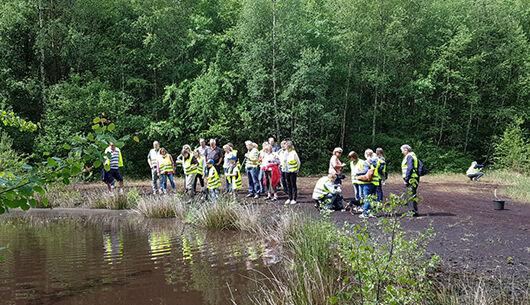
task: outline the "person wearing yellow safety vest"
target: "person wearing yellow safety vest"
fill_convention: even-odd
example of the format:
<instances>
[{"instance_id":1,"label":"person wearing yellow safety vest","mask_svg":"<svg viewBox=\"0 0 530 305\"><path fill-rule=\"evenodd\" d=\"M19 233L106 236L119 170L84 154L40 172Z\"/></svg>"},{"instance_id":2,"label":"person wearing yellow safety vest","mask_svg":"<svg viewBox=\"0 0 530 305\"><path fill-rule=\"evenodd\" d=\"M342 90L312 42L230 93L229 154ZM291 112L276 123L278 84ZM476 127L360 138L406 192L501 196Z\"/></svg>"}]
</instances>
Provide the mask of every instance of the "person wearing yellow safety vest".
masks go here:
<instances>
[{"instance_id":1,"label":"person wearing yellow safety vest","mask_svg":"<svg viewBox=\"0 0 530 305\"><path fill-rule=\"evenodd\" d=\"M122 191L123 187L123 178L119 170L120 167L123 167L123 160L121 152L119 148L117 148L113 142L110 142L104 153L105 155L105 161L104 165L111 168L107 171L104 167L103 169L102 180L107 184L108 192L112 191L114 184L114 179L118 181L120 187Z\"/></svg>"},{"instance_id":2,"label":"person wearing yellow safety vest","mask_svg":"<svg viewBox=\"0 0 530 305\"><path fill-rule=\"evenodd\" d=\"M195 193L192 187L193 187L193 183L197 174L197 169L199 165L199 163L195 157L187 150L182 150L181 154L182 158L182 164L184 169L185 177L185 182L186 192L191 191L191 195L194 195Z\"/></svg>"},{"instance_id":3,"label":"person wearing yellow safety vest","mask_svg":"<svg viewBox=\"0 0 530 305\"><path fill-rule=\"evenodd\" d=\"M362 185L370 182L366 182L358 180L356 173L361 171L365 161L359 158L358 154L354 151L351 151L348 155L349 164L351 172L352 183L354 188L354 198L350 205L352 209L352 212L362 212L362 208L361 206L363 197L363 190Z\"/></svg>"},{"instance_id":4,"label":"person wearing yellow safety vest","mask_svg":"<svg viewBox=\"0 0 530 305\"><path fill-rule=\"evenodd\" d=\"M197 181L199 181L201 186L201 196L203 199L206 194L206 188L204 180L205 176L206 178L205 172L206 164L204 155L201 152L200 148L196 148L194 151L194 156L197 160L198 161L197 172L192 187L194 194L196 191Z\"/></svg>"},{"instance_id":5,"label":"person wearing yellow safety vest","mask_svg":"<svg viewBox=\"0 0 530 305\"><path fill-rule=\"evenodd\" d=\"M246 159L246 170L248 179L249 189L249 193L246 197L254 197L256 199L260 197L261 191L259 184L259 179L258 177L260 168L259 167L259 155L256 145L251 141L246 141L245 144L248 151L245 155Z\"/></svg>"},{"instance_id":6,"label":"person wearing yellow safety vest","mask_svg":"<svg viewBox=\"0 0 530 305\"><path fill-rule=\"evenodd\" d=\"M294 148L292 141L287 141L286 144L287 154L285 160L286 175L288 187L289 199L284 204L296 204L297 196L297 175L301 167L301 163L298 155Z\"/></svg>"},{"instance_id":7,"label":"person wearing yellow safety vest","mask_svg":"<svg viewBox=\"0 0 530 305\"><path fill-rule=\"evenodd\" d=\"M381 203L383 200L383 193L382 186L384 185L387 178L386 165L386 156L382 148L377 148L376 151L376 155L378 159L379 165L379 169L378 173L379 173L381 179L380 183L378 187L376 187L376 194L378 198L378 199Z\"/></svg>"},{"instance_id":8,"label":"person wearing yellow safety vest","mask_svg":"<svg viewBox=\"0 0 530 305\"><path fill-rule=\"evenodd\" d=\"M313 191L312 198L315 202L315 207L319 209L323 208L333 210L343 210L342 197L342 191L339 185L334 183L338 176L334 173L329 173L328 175L320 178L317 182Z\"/></svg>"},{"instance_id":9,"label":"person wearing yellow safety vest","mask_svg":"<svg viewBox=\"0 0 530 305\"><path fill-rule=\"evenodd\" d=\"M162 189L161 184L159 188L159 176L157 170L157 165L159 154L160 149L158 141L154 141L153 144L153 149L150 150L147 156L147 161L150 167L152 176L152 186L153 194L156 194L158 192L162 193Z\"/></svg>"},{"instance_id":10,"label":"person wearing yellow safety vest","mask_svg":"<svg viewBox=\"0 0 530 305\"><path fill-rule=\"evenodd\" d=\"M235 200L237 197L237 190L241 189L242 187L242 182L240 170L238 165L237 164L237 156L233 155L229 157L230 165L230 166L227 170L226 176L229 181L230 185L231 193Z\"/></svg>"},{"instance_id":11,"label":"person wearing yellow safety vest","mask_svg":"<svg viewBox=\"0 0 530 305\"><path fill-rule=\"evenodd\" d=\"M281 147L278 153L280 164L279 168L281 173L281 182L283 189L284 193L288 193L287 181L286 176L286 159L288 152L285 145L287 141L283 140L285 141L281 141L280 145Z\"/></svg>"},{"instance_id":12,"label":"person wearing yellow safety vest","mask_svg":"<svg viewBox=\"0 0 530 305\"><path fill-rule=\"evenodd\" d=\"M380 176L378 172L378 162L377 158L374 153L372 149L366 149L364 155L366 160L363 165L362 169L356 173L356 176L364 175L368 173L369 169L374 171L373 175L372 180L362 185L362 191L363 211L359 218L375 217L372 210L371 199L370 197L376 195L376 187L380 185Z\"/></svg>"},{"instance_id":13,"label":"person wearing yellow safety vest","mask_svg":"<svg viewBox=\"0 0 530 305\"><path fill-rule=\"evenodd\" d=\"M418 211L418 207L417 190L420 180L418 173L418 159L412 149L409 145L406 144L401 146L401 151L404 156L402 163L402 175L404 183L407 188L407 200L409 207L409 215L415 217L419 216Z\"/></svg>"},{"instance_id":14,"label":"person wearing yellow safety vest","mask_svg":"<svg viewBox=\"0 0 530 305\"><path fill-rule=\"evenodd\" d=\"M207 188L209 189L211 202L216 200L216 195L217 191L221 184L220 178L215 166L214 167L215 162L214 159L209 159L207 163L208 172L207 177Z\"/></svg>"},{"instance_id":15,"label":"person wearing yellow safety vest","mask_svg":"<svg viewBox=\"0 0 530 305\"><path fill-rule=\"evenodd\" d=\"M485 174L481 171L484 166L485 165L479 164L475 161L474 160L471 164L471 165L466 172L466 174L470 179L472 181L477 181Z\"/></svg>"},{"instance_id":16,"label":"person wearing yellow safety vest","mask_svg":"<svg viewBox=\"0 0 530 305\"><path fill-rule=\"evenodd\" d=\"M171 155L167 153L167 149L161 147L159 157L157 163L157 172L161 179L161 183L163 192L165 195L167 192L167 181L168 179L173 190L177 190L174 182L174 178L175 168L173 159Z\"/></svg>"}]
</instances>

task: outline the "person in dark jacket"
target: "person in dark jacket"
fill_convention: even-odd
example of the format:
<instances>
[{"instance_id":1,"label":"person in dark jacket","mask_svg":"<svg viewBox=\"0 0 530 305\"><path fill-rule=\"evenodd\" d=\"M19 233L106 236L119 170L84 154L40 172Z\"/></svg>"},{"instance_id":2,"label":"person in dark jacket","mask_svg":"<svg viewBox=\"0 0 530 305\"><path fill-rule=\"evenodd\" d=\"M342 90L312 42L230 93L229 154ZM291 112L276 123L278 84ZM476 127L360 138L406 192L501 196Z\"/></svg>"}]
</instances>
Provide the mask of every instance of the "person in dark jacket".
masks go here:
<instances>
[{"instance_id":1,"label":"person in dark jacket","mask_svg":"<svg viewBox=\"0 0 530 305\"><path fill-rule=\"evenodd\" d=\"M404 183L407 188L407 200L409 207L409 215L415 217L419 216L418 211L418 206L417 189L419 184L420 178L418 174L418 159L412 149L409 145L406 144L401 146L401 151L404 156L402 163L402 175Z\"/></svg>"}]
</instances>

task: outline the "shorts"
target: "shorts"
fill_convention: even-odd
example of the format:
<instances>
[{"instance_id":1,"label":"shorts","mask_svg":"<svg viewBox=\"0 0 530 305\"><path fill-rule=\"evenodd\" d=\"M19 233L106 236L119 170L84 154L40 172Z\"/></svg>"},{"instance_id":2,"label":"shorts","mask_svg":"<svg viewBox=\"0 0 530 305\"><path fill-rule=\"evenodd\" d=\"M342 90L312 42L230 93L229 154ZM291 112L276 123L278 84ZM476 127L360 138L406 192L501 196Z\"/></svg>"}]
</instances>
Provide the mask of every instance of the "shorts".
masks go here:
<instances>
[{"instance_id":1,"label":"shorts","mask_svg":"<svg viewBox=\"0 0 530 305\"><path fill-rule=\"evenodd\" d=\"M119 170L120 169L111 169L108 171L107 172L104 168L102 171L102 181L106 183L111 184L116 180L119 182L123 182L123 178Z\"/></svg>"}]
</instances>

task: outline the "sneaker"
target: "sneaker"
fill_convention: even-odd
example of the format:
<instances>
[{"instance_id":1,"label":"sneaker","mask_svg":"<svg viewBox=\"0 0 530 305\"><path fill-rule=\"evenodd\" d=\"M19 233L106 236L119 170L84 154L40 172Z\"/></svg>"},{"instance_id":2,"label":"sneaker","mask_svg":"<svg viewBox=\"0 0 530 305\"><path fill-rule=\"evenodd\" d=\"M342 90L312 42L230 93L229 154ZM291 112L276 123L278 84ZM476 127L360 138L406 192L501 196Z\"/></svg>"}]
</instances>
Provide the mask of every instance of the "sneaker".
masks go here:
<instances>
[{"instance_id":1,"label":"sneaker","mask_svg":"<svg viewBox=\"0 0 530 305\"><path fill-rule=\"evenodd\" d=\"M265 200L269 200L273 198L269 195L265 198Z\"/></svg>"},{"instance_id":2,"label":"sneaker","mask_svg":"<svg viewBox=\"0 0 530 305\"><path fill-rule=\"evenodd\" d=\"M289 199L285 201L286 206L287 205L291 203L291 200Z\"/></svg>"},{"instance_id":3,"label":"sneaker","mask_svg":"<svg viewBox=\"0 0 530 305\"><path fill-rule=\"evenodd\" d=\"M368 215L370 218L374 218L377 216L373 213L369 213Z\"/></svg>"},{"instance_id":4,"label":"sneaker","mask_svg":"<svg viewBox=\"0 0 530 305\"><path fill-rule=\"evenodd\" d=\"M290 203L292 205L296 204L297 203L296 200L291 200Z\"/></svg>"},{"instance_id":5,"label":"sneaker","mask_svg":"<svg viewBox=\"0 0 530 305\"><path fill-rule=\"evenodd\" d=\"M278 199L277 195L276 197L275 195L272 199L272 201L277 201Z\"/></svg>"},{"instance_id":6,"label":"sneaker","mask_svg":"<svg viewBox=\"0 0 530 305\"><path fill-rule=\"evenodd\" d=\"M359 217L359 218L364 219L368 218L368 216L364 214L360 214Z\"/></svg>"},{"instance_id":7,"label":"sneaker","mask_svg":"<svg viewBox=\"0 0 530 305\"><path fill-rule=\"evenodd\" d=\"M245 197L249 198L255 196L253 194L249 194Z\"/></svg>"},{"instance_id":8,"label":"sneaker","mask_svg":"<svg viewBox=\"0 0 530 305\"><path fill-rule=\"evenodd\" d=\"M261 197L259 195L255 195L254 198L254 199L258 199Z\"/></svg>"}]
</instances>

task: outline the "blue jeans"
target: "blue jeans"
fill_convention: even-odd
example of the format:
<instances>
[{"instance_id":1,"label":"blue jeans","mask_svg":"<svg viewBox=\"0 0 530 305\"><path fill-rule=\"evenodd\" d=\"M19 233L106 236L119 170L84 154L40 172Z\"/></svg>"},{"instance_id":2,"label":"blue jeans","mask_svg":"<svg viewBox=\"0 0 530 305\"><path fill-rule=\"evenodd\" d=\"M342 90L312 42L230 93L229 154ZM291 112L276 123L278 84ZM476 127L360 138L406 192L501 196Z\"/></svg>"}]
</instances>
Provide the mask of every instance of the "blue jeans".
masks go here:
<instances>
[{"instance_id":1,"label":"blue jeans","mask_svg":"<svg viewBox=\"0 0 530 305\"><path fill-rule=\"evenodd\" d=\"M172 174L162 174L160 175L162 187L163 190L167 190L167 181L168 179L170 183L173 190L177 189L176 188L174 181L174 175Z\"/></svg>"},{"instance_id":2,"label":"blue jeans","mask_svg":"<svg viewBox=\"0 0 530 305\"><path fill-rule=\"evenodd\" d=\"M327 209L337 210L341 210L343 207L341 197L339 197L336 193L335 195L331 194L326 194L322 199L318 200L320 206L325 205Z\"/></svg>"},{"instance_id":3,"label":"blue jeans","mask_svg":"<svg viewBox=\"0 0 530 305\"><path fill-rule=\"evenodd\" d=\"M153 192L155 192L159 190L159 178L158 174L157 169L156 167L152 168L151 167L152 179L152 188Z\"/></svg>"},{"instance_id":4,"label":"blue jeans","mask_svg":"<svg viewBox=\"0 0 530 305\"><path fill-rule=\"evenodd\" d=\"M259 179L258 177L260 170L258 167L253 168L247 169L247 173L249 188L249 193L250 195L254 195L254 194L259 196L261 194L261 190L259 184Z\"/></svg>"},{"instance_id":5,"label":"blue jeans","mask_svg":"<svg viewBox=\"0 0 530 305\"><path fill-rule=\"evenodd\" d=\"M342 179L337 178L334 183L336 185L341 185L342 183Z\"/></svg>"},{"instance_id":6,"label":"blue jeans","mask_svg":"<svg viewBox=\"0 0 530 305\"><path fill-rule=\"evenodd\" d=\"M216 201L216 197L217 189L210 189L209 191L210 195L210 199L212 202Z\"/></svg>"},{"instance_id":7,"label":"blue jeans","mask_svg":"<svg viewBox=\"0 0 530 305\"><path fill-rule=\"evenodd\" d=\"M354 199L356 202L360 202L363 197L362 189L362 185L360 184L355 183L353 184L354 188Z\"/></svg>"},{"instance_id":8,"label":"blue jeans","mask_svg":"<svg viewBox=\"0 0 530 305\"><path fill-rule=\"evenodd\" d=\"M230 192L231 190L231 184L229 180L227 175L228 171L228 169L226 168L224 168L224 172L226 185L225 188L226 192Z\"/></svg>"},{"instance_id":9,"label":"blue jeans","mask_svg":"<svg viewBox=\"0 0 530 305\"><path fill-rule=\"evenodd\" d=\"M377 199L379 202L383 202L383 192L381 183L383 182L380 182L380 185L376 186L375 187L375 191L377 198Z\"/></svg>"},{"instance_id":10,"label":"blue jeans","mask_svg":"<svg viewBox=\"0 0 530 305\"><path fill-rule=\"evenodd\" d=\"M367 211L371 210L371 207L370 200L368 197L375 194L375 188L373 184L372 183L362 184L362 191L363 197L362 197L364 202L363 207L363 214L366 215L367 215Z\"/></svg>"}]
</instances>

